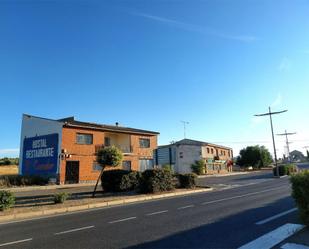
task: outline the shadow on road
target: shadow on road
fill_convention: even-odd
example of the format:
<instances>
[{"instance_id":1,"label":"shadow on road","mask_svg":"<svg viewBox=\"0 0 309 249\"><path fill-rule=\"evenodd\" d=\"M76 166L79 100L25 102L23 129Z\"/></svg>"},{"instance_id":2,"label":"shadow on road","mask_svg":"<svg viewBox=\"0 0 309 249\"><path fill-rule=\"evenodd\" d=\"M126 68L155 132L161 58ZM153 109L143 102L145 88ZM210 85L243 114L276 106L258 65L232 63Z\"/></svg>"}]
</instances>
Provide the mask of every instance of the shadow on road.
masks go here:
<instances>
[{"instance_id":1,"label":"shadow on road","mask_svg":"<svg viewBox=\"0 0 309 249\"><path fill-rule=\"evenodd\" d=\"M274 215L273 210L277 210L279 213L294 207L294 203L291 197L286 197L279 200L268 205L253 209L243 211L221 219L212 223L192 229L176 233L173 235L152 241L135 245L133 246L127 247L128 249L147 248L237 248L274 229L283 224L280 224L280 219L268 223L262 226L255 225L255 222L270 217ZM296 212L285 217L284 224L289 222L293 223L298 222L297 214Z\"/></svg>"}]
</instances>

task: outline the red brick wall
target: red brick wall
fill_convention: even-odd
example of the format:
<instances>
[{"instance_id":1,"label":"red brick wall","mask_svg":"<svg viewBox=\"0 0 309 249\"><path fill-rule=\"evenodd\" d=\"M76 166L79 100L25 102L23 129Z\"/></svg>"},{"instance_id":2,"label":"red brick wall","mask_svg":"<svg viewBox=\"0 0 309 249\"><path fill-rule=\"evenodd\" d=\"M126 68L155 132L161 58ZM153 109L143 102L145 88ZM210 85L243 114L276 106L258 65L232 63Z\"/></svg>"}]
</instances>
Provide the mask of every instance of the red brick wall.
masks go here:
<instances>
[{"instance_id":1,"label":"red brick wall","mask_svg":"<svg viewBox=\"0 0 309 249\"><path fill-rule=\"evenodd\" d=\"M93 181L97 180L100 172L93 170L93 165L96 159L95 154L95 147L104 143L104 132L100 131L85 129L81 129L64 127L62 133L62 143L61 148L66 149L67 153L71 155L71 157L61 161L60 166L60 183L64 183L65 179L65 175L66 161L79 161L79 181L82 182ZM139 158L145 158L152 159L153 150L157 147L157 136L147 136L131 135L131 145L133 150L131 154L124 155L123 160L131 160L131 170L138 170L139 164ZM76 143L76 134L78 133L93 134L93 144L89 145L82 145ZM150 148L140 148L139 143L139 138L150 138ZM122 166L118 167L122 169Z\"/></svg>"}]
</instances>

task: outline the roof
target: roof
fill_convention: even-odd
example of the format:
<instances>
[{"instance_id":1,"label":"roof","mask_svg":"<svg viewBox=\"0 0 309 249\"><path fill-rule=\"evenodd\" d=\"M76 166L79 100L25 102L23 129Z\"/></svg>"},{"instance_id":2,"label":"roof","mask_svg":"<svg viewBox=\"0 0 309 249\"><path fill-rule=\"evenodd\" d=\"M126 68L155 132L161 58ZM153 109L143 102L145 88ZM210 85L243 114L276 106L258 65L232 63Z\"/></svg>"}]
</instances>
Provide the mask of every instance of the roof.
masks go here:
<instances>
[{"instance_id":1,"label":"roof","mask_svg":"<svg viewBox=\"0 0 309 249\"><path fill-rule=\"evenodd\" d=\"M232 148L224 146L211 143L200 141L189 139L183 139L179 141L169 145L157 146L160 148L167 147L173 145L187 145L204 146L210 146L222 148L227 149L232 149Z\"/></svg>"},{"instance_id":2,"label":"roof","mask_svg":"<svg viewBox=\"0 0 309 249\"><path fill-rule=\"evenodd\" d=\"M56 120L44 118L39 117L26 114L28 117L32 117L44 119L63 123L63 127L67 127L78 128L96 130L106 131L124 133L136 134L147 135L157 135L161 133L153 131L138 129L120 126L116 123L118 125L112 125L100 124L88 122L77 121L73 116Z\"/></svg>"}]
</instances>

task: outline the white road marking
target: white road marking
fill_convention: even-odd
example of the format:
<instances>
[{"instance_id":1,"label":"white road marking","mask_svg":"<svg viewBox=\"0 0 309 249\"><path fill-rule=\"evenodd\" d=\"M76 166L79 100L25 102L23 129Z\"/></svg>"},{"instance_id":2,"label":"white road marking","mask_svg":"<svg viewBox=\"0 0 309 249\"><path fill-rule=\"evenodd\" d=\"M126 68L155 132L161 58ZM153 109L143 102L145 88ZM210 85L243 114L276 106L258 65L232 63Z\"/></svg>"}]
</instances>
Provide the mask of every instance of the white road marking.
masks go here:
<instances>
[{"instance_id":1,"label":"white road marking","mask_svg":"<svg viewBox=\"0 0 309 249\"><path fill-rule=\"evenodd\" d=\"M21 240L9 242L1 244L0 243L0 247L1 247L14 244L21 243L25 242L32 241L32 238L27 239Z\"/></svg>"},{"instance_id":2,"label":"white road marking","mask_svg":"<svg viewBox=\"0 0 309 249\"><path fill-rule=\"evenodd\" d=\"M275 188L269 189L261 191L255 192L250 193L242 195L230 197L217 200L205 202L201 204L204 205L220 202L221 202L234 199L240 198L244 197L258 194L272 191L276 189L282 189L282 187L277 187Z\"/></svg>"},{"instance_id":3,"label":"white road marking","mask_svg":"<svg viewBox=\"0 0 309 249\"><path fill-rule=\"evenodd\" d=\"M94 228L94 226L86 226L88 227L83 227L69 230L56 233L54 233L54 235L58 235L74 232L84 230Z\"/></svg>"},{"instance_id":4,"label":"white road marking","mask_svg":"<svg viewBox=\"0 0 309 249\"><path fill-rule=\"evenodd\" d=\"M138 217L129 217L127 218L121 219L108 222L109 223L111 224L125 221L135 219Z\"/></svg>"},{"instance_id":5,"label":"white road marking","mask_svg":"<svg viewBox=\"0 0 309 249\"><path fill-rule=\"evenodd\" d=\"M145 215L150 216L155 215L168 212L168 210L161 210L163 211L159 211L147 214Z\"/></svg>"},{"instance_id":6,"label":"white road marking","mask_svg":"<svg viewBox=\"0 0 309 249\"><path fill-rule=\"evenodd\" d=\"M179 210L190 208L194 207L194 205L187 205L189 206L185 206L177 208Z\"/></svg>"},{"instance_id":7,"label":"white road marking","mask_svg":"<svg viewBox=\"0 0 309 249\"><path fill-rule=\"evenodd\" d=\"M283 225L272 231L238 248L239 249L251 249L258 248L269 249L281 242L292 235L305 227L304 225L287 223L288 224Z\"/></svg>"},{"instance_id":8,"label":"white road marking","mask_svg":"<svg viewBox=\"0 0 309 249\"><path fill-rule=\"evenodd\" d=\"M280 247L283 249L309 249L309 247L304 245L292 243L287 243L282 246Z\"/></svg>"},{"instance_id":9,"label":"white road marking","mask_svg":"<svg viewBox=\"0 0 309 249\"><path fill-rule=\"evenodd\" d=\"M268 218L255 223L257 225L261 225L273 220L285 215L295 211L297 210L297 208L293 208L289 210L288 210L273 216Z\"/></svg>"}]
</instances>

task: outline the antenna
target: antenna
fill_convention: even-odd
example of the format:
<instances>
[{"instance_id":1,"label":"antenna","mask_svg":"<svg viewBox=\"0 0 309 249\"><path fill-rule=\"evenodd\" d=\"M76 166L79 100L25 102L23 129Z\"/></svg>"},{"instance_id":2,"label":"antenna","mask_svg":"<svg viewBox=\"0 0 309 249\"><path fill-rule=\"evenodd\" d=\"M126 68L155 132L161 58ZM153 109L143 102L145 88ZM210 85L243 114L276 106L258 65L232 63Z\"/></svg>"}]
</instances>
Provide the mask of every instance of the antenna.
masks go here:
<instances>
[{"instance_id":1,"label":"antenna","mask_svg":"<svg viewBox=\"0 0 309 249\"><path fill-rule=\"evenodd\" d=\"M179 121L183 123L184 133L184 138L186 138L186 125L190 123L187 121L180 120L182 121Z\"/></svg>"}]
</instances>

